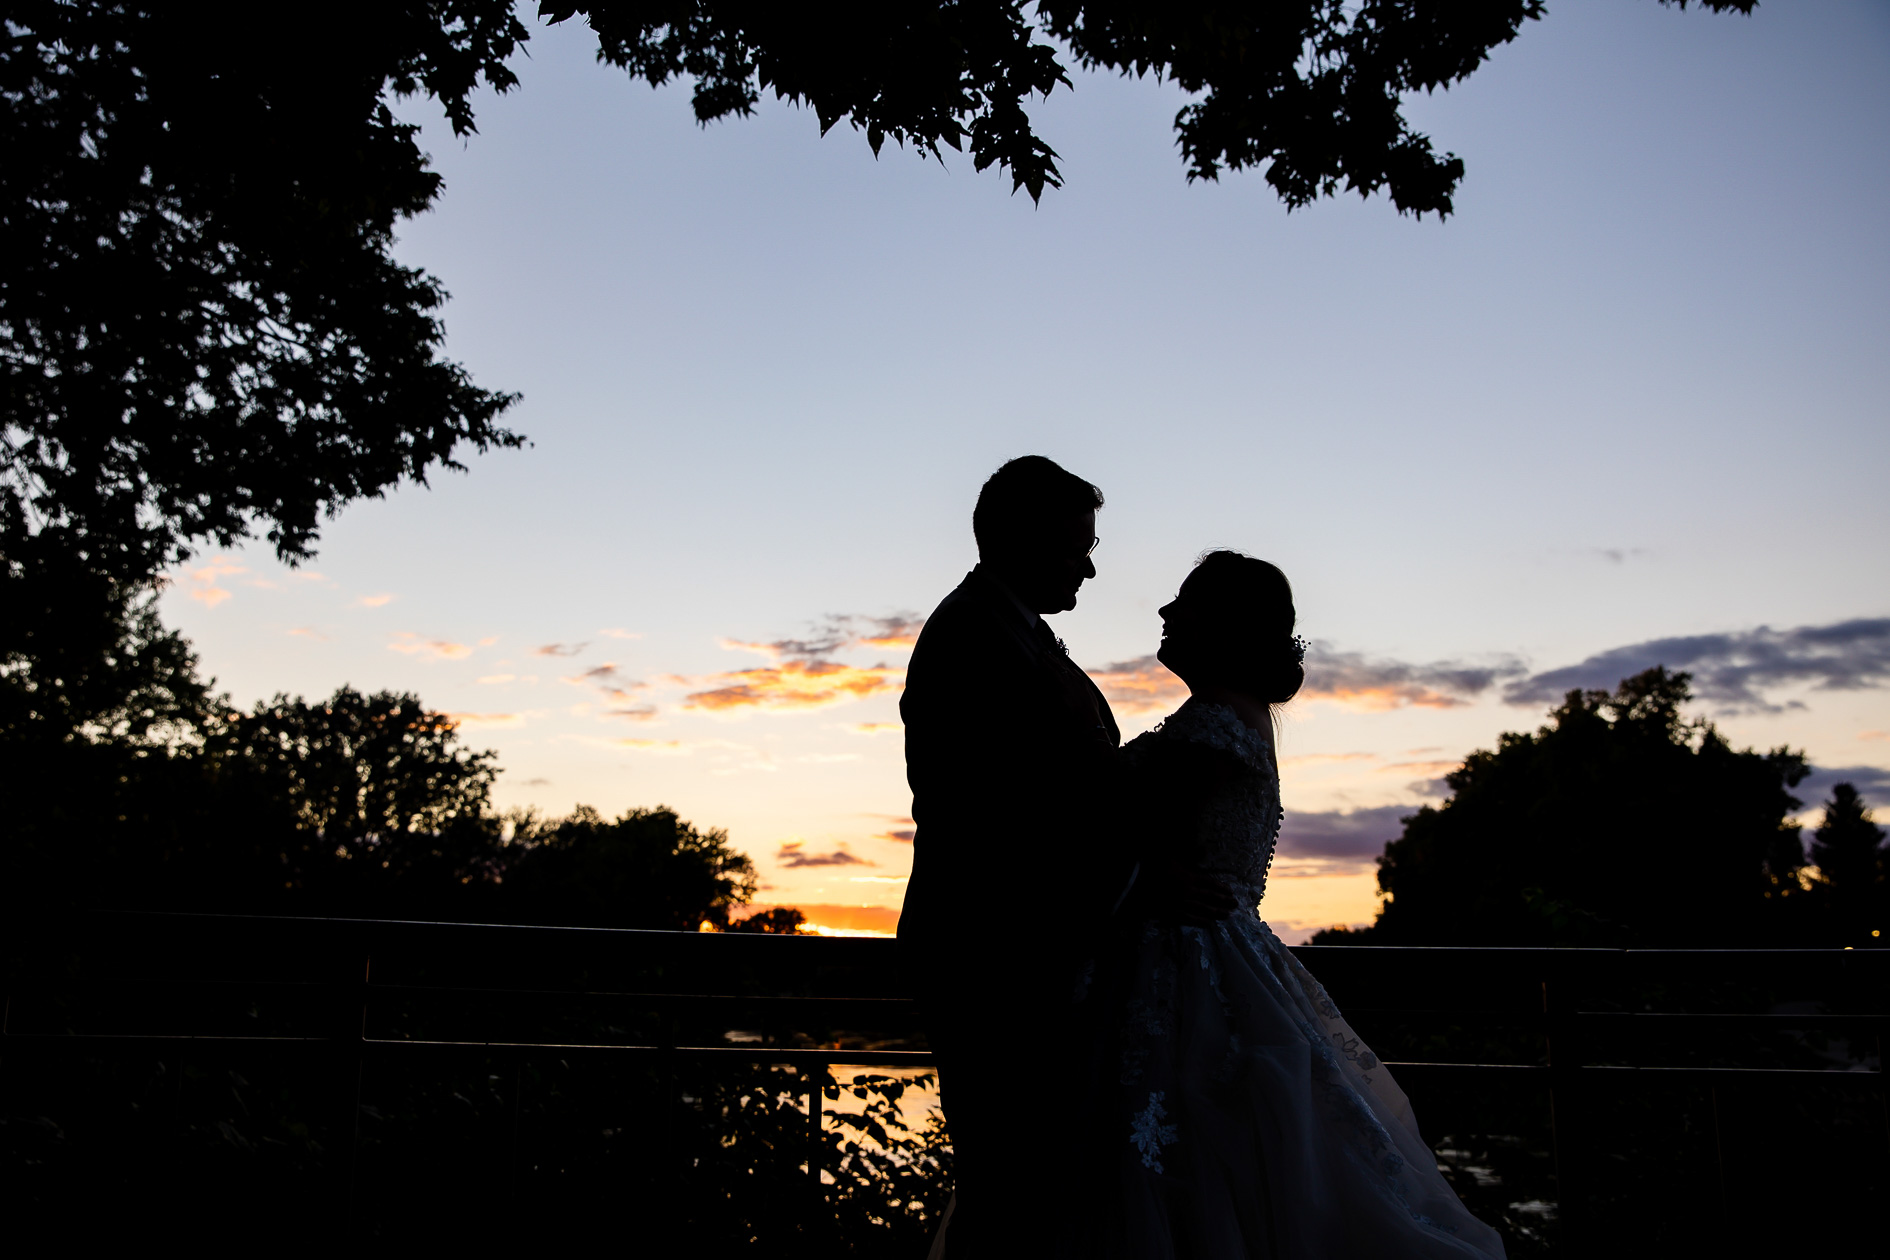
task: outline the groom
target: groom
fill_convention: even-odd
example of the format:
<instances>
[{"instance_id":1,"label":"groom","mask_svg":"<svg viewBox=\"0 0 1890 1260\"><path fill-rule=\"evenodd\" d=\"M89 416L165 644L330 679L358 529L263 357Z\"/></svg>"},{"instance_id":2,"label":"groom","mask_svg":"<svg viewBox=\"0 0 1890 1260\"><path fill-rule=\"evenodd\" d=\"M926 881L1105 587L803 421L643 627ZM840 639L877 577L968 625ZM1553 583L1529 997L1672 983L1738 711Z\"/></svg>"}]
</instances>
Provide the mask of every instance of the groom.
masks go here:
<instances>
[{"instance_id":1,"label":"groom","mask_svg":"<svg viewBox=\"0 0 1890 1260\"><path fill-rule=\"evenodd\" d=\"M901 705L916 832L913 869L899 929L902 954L921 1001L954 1147L958 1195L947 1237L949 1260L1053 1256L1068 1233L1066 1185L1083 1143L1081 1116L1045 1131L1052 1111L1031 1104L1073 1100L1067 1083L1084 1068L1095 1037L1078 1020L1082 962L1133 882L1131 805L1117 727L1106 700L1042 619L1075 607L1081 583L1092 577L1100 490L1044 457L1028 456L1005 463L982 487L972 518L980 562L928 619L913 652Z\"/></svg>"}]
</instances>

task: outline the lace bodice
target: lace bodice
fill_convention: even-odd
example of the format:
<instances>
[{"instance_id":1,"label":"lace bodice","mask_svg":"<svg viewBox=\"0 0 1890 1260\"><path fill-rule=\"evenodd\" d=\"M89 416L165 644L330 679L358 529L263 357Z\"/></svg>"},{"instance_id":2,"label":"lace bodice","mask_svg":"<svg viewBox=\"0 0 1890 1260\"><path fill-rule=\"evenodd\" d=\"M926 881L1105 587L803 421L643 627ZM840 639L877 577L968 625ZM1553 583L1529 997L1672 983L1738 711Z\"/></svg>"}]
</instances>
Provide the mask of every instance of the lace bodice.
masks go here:
<instances>
[{"instance_id":1,"label":"lace bodice","mask_svg":"<svg viewBox=\"0 0 1890 1260\"><path fill-rule=\"evenodd\" d=\"M1277 765L1269 733L1248 728L1229 707L1190 699L1160 725L1126 745L1132 764L1146 765L1161 759L1197 755L1228 765L1230 755L1238 769L1231 775L1217 775L1205 801L1186 803L1199 808L1197 842L1203 847L1202 868L1227 877L1242 905L1256 906L1263 895L1280 828L1281 814Z\"/></svg>"}]
</instances>

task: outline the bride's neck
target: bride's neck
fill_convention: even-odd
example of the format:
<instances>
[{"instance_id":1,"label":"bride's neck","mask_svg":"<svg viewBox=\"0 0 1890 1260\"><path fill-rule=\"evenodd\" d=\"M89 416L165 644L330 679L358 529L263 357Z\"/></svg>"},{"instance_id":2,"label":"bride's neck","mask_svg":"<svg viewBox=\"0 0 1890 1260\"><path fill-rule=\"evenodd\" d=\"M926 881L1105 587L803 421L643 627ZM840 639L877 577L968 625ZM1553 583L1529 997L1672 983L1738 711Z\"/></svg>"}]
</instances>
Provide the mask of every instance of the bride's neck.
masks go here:
<instances>
[{"instance_id":1,"label":"bride's neck","mask_svg":"<svg viewBox=\"0 0 1890 1260\"><path fill-rule=\"evenodd\" d=\"M1270 723L1269 706L1247 694L1224 686L1190 685L1192 697L1208 704L1222 705L1232 710L1244 725L1257 732L1267 729Z\"/></svg>"}]
</instances>

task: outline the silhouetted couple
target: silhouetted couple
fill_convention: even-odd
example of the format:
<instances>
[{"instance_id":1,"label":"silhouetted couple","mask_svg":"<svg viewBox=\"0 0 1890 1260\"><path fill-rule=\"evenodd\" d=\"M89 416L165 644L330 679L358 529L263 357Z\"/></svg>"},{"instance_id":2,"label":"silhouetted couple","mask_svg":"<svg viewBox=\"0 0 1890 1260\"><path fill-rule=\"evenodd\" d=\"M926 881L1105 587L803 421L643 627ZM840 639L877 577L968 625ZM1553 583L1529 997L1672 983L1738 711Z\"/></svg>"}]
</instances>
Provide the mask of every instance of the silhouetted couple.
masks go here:
<instances>
[{"instance_id":1,"label":"silhouetted couple","mask_svg":"<svg viewBox=\"0 0 1890 1260\"><path fill-rule=\"evenodd\" d=\"M957 1192L938 1252L953 1260L1067 1256L1228 1258L1487 1257L1503 1254L1498 1235L1469 1215L1440 1175L1399 1088L1257 913L1281 820L1271 707L1291 699L1304 679L1290 586L1275 566L1228 550L1204 555L1164 609L1160 660L1189 686L1191 697L1160 726L1123 747L1107 701L1042 619L1073 608L1092 566L1101 491L1045 458L1009 461L983 485L972 519L981 562L927 620L911 661L901 708L917 836L899 937L924 1005L956 1158Z\"/></svg>"}]
</instances>

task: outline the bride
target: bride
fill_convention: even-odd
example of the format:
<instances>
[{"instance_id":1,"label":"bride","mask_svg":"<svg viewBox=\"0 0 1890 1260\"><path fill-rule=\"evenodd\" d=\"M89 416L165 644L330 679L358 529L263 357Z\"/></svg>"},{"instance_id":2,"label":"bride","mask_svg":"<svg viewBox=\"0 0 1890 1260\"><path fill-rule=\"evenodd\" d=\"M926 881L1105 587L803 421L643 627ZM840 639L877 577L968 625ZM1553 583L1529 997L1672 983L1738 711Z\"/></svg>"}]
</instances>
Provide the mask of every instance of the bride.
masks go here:
<instances>
[{"instance_id":1,"label":"bride","mask_svg":"<svg viewBox=\"0 0 1890 1260\"><path fill-rule=\"evenodd\" d=\"M1304 680L1290 585L1278 567L1235 551L1205 554L1162 614L1165 630L1158 658L1187 683L1192 697L1157 728L1131 742L1124 751L1157 796L1180 814L1191 850L1170 855L1174 866L1206 871L1229 884L1245 911L1203 927L1132 914L1101 963L1085 1004L1109 1008L1102 1118L1114 1135L1088 1222L1096 1230L1082 1251L1145 1260L1174 1257L1334 1260L1356 1257L1501 1257L1500 1236L1468 1213L1437 1169L1404 1094L1344 1020L1323 989L1257 915L1282 820L1271 707L1292 698Z\"/></svg>"}]
</instances>

